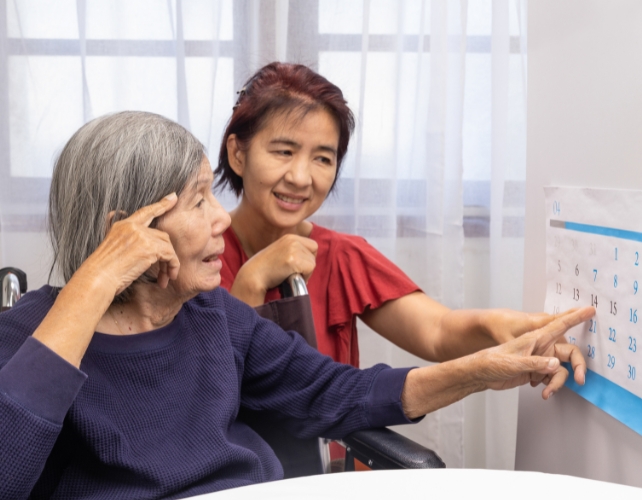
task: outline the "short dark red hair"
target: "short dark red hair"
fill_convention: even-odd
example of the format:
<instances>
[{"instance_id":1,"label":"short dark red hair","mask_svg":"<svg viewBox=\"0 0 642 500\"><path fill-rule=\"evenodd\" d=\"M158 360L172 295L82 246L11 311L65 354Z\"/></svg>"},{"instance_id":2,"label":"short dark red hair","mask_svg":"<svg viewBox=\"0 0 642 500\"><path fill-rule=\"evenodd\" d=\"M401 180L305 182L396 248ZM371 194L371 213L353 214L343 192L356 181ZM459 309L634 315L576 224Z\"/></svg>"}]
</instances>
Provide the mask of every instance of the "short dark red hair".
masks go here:
<instances>
[{"instance_id":1,"label":"short dark red hair","mask_svg":"<svg viewBox=\"0 0 642 500\"><path fill-rule=\"evenodd\" d=\"M218 178L216 188L229 186L238 197L243 192L243 179L234 172L229 163L227 149L227 140L231 134L235 134L242 148L248 148L251 140L265 125L270 118L283 113L297 112L297 116L305 116L308 112L320 109L327 111L335 119L339 132L339 139L337 153L337 173L331 189L335 186L343 159L347 151L349 141L355 125L354 118L340 89L325 78L304 65L274 62L260 69L247 81L242 89L222 139L218 163L215 173Z\"/></svg>"}]
</instances>

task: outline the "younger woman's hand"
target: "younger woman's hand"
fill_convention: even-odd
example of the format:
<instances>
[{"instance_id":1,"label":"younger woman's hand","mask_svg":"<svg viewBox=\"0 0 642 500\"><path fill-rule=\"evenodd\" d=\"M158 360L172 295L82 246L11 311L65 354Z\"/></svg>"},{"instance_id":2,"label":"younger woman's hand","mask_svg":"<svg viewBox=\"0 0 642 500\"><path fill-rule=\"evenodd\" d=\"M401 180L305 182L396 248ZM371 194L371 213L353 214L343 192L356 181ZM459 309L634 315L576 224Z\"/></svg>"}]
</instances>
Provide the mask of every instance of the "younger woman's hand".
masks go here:
<instances>
[{"instance_id":1,"label":"younger woman's hand","mask_svg":"<svg viewBox=\"0 0 642 500\"><path fill-rule=\"evenodd\" d=\"M240 269L230 290L231 294L250 305L255 307L264 303L266 291L279 285L293 274L297 273L303 275L304 279L308 280L316 265L316 255L318 248L317 243L312 239L296 235L285 235L250 258Z\"/></svg>"},{"instance_id":2,"label":"younger woman's hand","mask_svg":"<svg viewBox=\"0 0 642 500\"><path fill-rule=\"evenodd\" d=\"M507 309L490 309L484 311L480 321L487 335L499 345L519 337L528 332L542 328L554 320L567 314L572 311L567 311L561 314L555 315L551 315L543 312L539 313L528 313Z\"/></svg>"}]
</instances>

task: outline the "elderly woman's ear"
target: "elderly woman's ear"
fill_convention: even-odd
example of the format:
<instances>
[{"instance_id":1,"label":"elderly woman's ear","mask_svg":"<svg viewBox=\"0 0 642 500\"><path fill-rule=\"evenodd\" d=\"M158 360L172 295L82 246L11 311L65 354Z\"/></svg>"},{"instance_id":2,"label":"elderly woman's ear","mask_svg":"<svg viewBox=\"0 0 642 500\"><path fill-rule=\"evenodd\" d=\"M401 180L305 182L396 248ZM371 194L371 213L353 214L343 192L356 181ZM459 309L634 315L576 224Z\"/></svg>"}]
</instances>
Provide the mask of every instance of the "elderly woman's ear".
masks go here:
<instances>
[{"instance_id":1,"label":"elderly woman's ear","mask_svg":"<svg viewBox=\"0 0 642 500\"><path fill-rule=\"evenodd\" d=\"M128 215L125 211L119 210L111 210L107 215L105 227L105 232L104 236L106 236L109 232L114 223L118 222L118 221L126 219Z\"/></svg>"}]
</instances>

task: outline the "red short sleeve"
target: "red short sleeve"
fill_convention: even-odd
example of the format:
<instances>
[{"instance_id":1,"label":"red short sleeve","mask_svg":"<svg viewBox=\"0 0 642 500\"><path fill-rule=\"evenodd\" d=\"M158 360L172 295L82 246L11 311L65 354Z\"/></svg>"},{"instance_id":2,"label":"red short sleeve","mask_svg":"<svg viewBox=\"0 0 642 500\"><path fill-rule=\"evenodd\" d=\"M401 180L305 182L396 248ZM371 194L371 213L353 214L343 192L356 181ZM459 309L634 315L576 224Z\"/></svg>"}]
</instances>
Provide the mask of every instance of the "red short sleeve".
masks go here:
<instances>
[{"instance_id":1,"label":"red short sleeve","mask_svg":"<svg viewBox=\"0 0 642 500\"><path fill-rule=\"evenodd\" d=\"M348 235L339 235L338 239L332 246L332 268L330 272L327 294L328 310L328 326L334 326L348 323L352 321L355 315L362 314L366 308L377 308L387 301L399 298L420 289L401 269L384 256L361 237Z\"/></svg>"}]
</instances>

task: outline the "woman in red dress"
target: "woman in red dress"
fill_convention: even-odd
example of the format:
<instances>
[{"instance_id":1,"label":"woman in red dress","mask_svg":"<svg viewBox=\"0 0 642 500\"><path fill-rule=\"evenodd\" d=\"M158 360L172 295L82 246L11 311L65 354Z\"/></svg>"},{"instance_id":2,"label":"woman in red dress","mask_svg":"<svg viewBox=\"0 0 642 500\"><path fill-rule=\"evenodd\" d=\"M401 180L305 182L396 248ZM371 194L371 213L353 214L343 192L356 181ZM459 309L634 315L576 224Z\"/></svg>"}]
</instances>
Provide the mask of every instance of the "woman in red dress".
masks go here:
<instances>
[{"instance_id":1,"label":"woman in red dress","mask_svg":"<svg viewBox=\"0 0 642 500\"><path fill-rule=\"evenodd\" d=\"M242 89L222 141L216 173L219 187L230 187L240 198L240 203L231 213L232 225L224 234L226 246L221 273L222 285L238 298L255 307L280 297L276 287L293 273L301 273L308 281L319 350L338 361L358 366L359 360L356 326L357 316L376 332L400 347L426 360L445 361L501 343L546 324L553 318L545 314L529 314L506 310L451 310L427 296L395 265L360 237L336 232L311 223L307 219L317 211L335 185L354 125L354 119L340 89L315 72L302 65L272 63L259 70Z\"/></svg>"}]
</instances>

